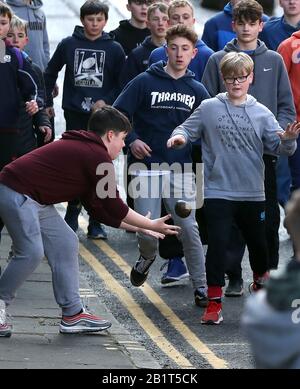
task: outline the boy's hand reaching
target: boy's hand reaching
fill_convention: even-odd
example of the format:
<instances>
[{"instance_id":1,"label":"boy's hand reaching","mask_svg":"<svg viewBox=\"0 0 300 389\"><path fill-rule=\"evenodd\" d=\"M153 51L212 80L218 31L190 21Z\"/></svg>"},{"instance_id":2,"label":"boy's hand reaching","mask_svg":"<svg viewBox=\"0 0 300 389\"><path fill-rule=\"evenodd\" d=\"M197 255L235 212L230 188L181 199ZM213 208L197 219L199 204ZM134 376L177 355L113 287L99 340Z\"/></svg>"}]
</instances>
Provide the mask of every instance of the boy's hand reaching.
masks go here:
<instances>
[{"instance_id":1,"label":"boy's hand reaching","mask_svg":"<svg viewBox=\"0 0 300 389\"><path fill-rule=\"evenodd\" d=\"M52 129L50 127L46 126L40 126L39 128L40 132L44 135L44 143L48 143L51 139L52 135Z\"/></svg>"},{"instance_id":2,"label":"boy's hand reaching","mask_svg":"<svg viewBox=\"0 0 300 389\"><path fill-rule=\"evenodd\" d=\"M300 122L296 122L296 121L291 124L289 124L284 132L277 132L281 140L290 140L297 139L300 131Z\"/></svg>"},{"instance_id":3,"label":"boy's hand reaching","mask_svg":"<svg viewBox=\"0 0 300 389\"><path fill-rule=\"evenodd\" d=\"M167 141L167 147L170 148L178 148L185 145L186 143L186 138L182 135L176 135L172 137Z\"/></svg>"}]
</instances>

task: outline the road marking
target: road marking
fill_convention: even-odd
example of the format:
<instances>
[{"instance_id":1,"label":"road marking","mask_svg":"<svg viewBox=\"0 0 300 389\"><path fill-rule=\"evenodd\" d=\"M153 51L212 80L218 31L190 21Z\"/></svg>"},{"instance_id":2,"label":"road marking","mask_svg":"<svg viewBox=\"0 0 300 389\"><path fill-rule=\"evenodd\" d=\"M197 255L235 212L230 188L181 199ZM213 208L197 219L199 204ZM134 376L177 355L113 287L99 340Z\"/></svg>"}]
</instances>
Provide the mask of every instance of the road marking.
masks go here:
<instances>
[{"instance_id":1,"label":"road marking","mask_svg":"<svg viewBox=\"0 0 300 389\"><path fill-rule=\"evenodd\" d=\"M168 355L180 368L193 368L193 365L179 352L175 348L169 341L167 341L162 333L153 323L150 318L148 318L142 309L133 298L107 270L104 265L101 264L95 256L91 253L81 244L79 250L82 257L104 282L109 290L118 297L121 302L148 335L162 351Z\"/></svg>"},{"instance_id":2,"label":"road marking","mask_svg":"<svg viewBox=\"0 0 300 389\"><path fill-rule=\"evenodd\" d=\"M195 350L214 368L219 369L224 369L228 368L228 364L225 360L218 357L211 351L205 343L203 343L195 333L191 331L175 313L161 298L147 282L140 289L153 304L168 321ZM105 242L102 240L95 240L92 242L96 245L129 277L131 268L124 259ZM80 223L85 229L87 226L87 221L80 215ZM170 349L164 349L163 352L170 356ZM106 271L105 267L101 265L109 276L112 277L110 273ZM121 293L120 298L121 302L123 302L123 297ZM137 318L136 313L134 313L133 317ZM100 278L104 279L100 272ZM128 294L128 293L123 287L122 289ZM148 329L145 330L149 334ZM136 306L137 303L133 302ZM132 299L131 295L129 299ZM201 325L199 320L199 326ZM118 287L119 283L117 283ZM113 287L112 290L114 292Z\"/></svg>"}]
</instances>

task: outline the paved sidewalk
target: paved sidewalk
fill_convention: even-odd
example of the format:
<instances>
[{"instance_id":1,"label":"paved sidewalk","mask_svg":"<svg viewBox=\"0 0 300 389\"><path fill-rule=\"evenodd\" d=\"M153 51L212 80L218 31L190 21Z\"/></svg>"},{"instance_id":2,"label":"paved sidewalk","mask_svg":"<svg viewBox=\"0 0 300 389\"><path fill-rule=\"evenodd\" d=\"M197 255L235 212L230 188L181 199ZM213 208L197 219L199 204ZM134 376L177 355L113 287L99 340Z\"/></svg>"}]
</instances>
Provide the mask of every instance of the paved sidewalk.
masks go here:
<instances>
[{"instance_id":1,"label":"paved sidewalk","mask_svg":"<svg viewBox=\"0 0 300 389\"><path fill-rule=\"evenodd\" d=\"M84 302L88 301L88 306L91 311L111 321L113 325L109 330L94 334L68 335L59 334L60 310L53 297L50 268L45 260L19 290L17 297L8 309L8 313L12 315L13 333L12 338L0 338L0 369L112 369L159 368L158 364L141 345L137 343L117 321L101 302L98 296L94 295L85 279L81 275L80 287ZM7 233L3 230L0 248L0 265L3 271L7 263L6 259L10 246L10 239Z\"/></svg>"}]
</instances>

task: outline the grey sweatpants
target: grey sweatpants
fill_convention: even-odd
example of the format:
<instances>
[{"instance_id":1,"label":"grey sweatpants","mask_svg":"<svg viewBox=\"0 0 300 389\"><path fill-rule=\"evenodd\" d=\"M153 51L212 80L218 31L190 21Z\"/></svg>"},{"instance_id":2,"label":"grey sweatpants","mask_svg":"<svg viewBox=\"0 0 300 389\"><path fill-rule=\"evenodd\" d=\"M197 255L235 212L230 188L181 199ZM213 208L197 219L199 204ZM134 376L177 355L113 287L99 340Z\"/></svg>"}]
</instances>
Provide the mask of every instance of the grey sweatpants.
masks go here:
<instances>
[{"instance_id":1,"label":"grey sweatpants","mask_svg":"<svg viewBox=\"0 0 300 389\"><path fill-rule=\"evenodd\" d=\"M186 218L178 217L175 212L175 205L178 200L185 200L195 206L196 200L196 190L193 175L185 174L186 179L183 183L183 175L179 175L171 174L166 176L152 177L134 177L140 191L138 196L133 193L135 211L145 216L150 210L151 214L151 219L155 219L161 217L161 201L163 200L167 212L171 214L174 224L181 227L181 231L178 237L182 243L187 266L190 274L193 286L196 289L200 287L206 287L205 259L197 223L195 219L195 209L193 209L190 215ZM145 258L152 258L156 255L158 247L158 243L157 239L142 234L138 234L138 242L141 255Z\"/></svg>"},{"instance_id":2,"label":"grey sweatpants","mask_svg":"<svg viewBox=\"0 0 300 389\"><path fill-rule=\"evenodd\" d=\"M14 254L0 279L0 298L8 304L14 299L17 290L36 268L42 260L46 256L52 271L52 280L55 300L62 309L62 315L73 316L82 309L82 305L79 294L78 239L76 235L60 216L53 205L42 205L25 195L16 192L0 183L0 215L13 241Z\"/></svg>"}]
</instances>

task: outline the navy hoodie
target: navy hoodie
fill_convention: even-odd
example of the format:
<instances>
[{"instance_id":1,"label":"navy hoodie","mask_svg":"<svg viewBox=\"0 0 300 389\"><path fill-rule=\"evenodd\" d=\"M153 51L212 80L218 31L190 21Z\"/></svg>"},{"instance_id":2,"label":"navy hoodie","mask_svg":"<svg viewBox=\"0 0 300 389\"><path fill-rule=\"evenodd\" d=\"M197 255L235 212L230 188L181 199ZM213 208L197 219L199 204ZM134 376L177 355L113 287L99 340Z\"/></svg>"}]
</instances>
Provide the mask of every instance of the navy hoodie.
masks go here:
<instances>
[{"instance_id":1,"label":"navy hoodie","mask_svg":"<svg viewBox=\"0 0 300 389\"><path fill-rule=\"evenodd\" d=\"M152 51L158 47L151 41L151 36L146 37L141 46L136 48L129 54L123 67L120 79L120 83L123 88L129 81L130 81L139 74L147 70L149 63L149 58Z\"/></svg>"},{"instance_id":2,"label":"navy hoodie","mask_svg":"<svg viewBox=\"0 0 300 389\"><path fill-rule=\"evenodd\" d=\"M47 106L50 106L52 101L51 94L60 70L66 65L63 94L63 100L62 105L63 109L89 114L92 105L98 100L102 99L108 104L112 104L119 92L119 86L118 81L121 70L125 61L125 55L123 50L119 43L115 42L107 33L103 33L101 37L93 41L86 38L84 34L84 28L76 25L73 35L62 40L59 44L48 65L44 75L46 88L47 100Z\"/></svg>"},{"instance_id":3,"label":"navy hoodie","mask_svg":"<svg viewBox=\"0 0 300 389\"><path fill-rule=\"evenodd\" d=\"M37 93L37 86L32 75L33 71L29 62L21 59L22 56L19 50L10 46L5 41L6 47L5 63L0 63L1 84L0 93L0 132L14 131L17 129L17 125L19 110L22 101L28 101L32 99L36 99Z\"/></svg>"},{"instance_id":4,"label":"navy hoodie","mask_svg":"<svg viewBox=\"0 0 300 389\"><path fill-rule=\"evenodd\" d=\"M290 37L293 33L298 31L300 28L300 22L296 27L289 24L284 21L284 16L280 17L274 17L269 20L264 26L263 30L260 35L260 39L265 43L268 48L272 50L276 50L281 42Z\"/></svg>"},{"instance_id":5,"label":"navy hoodie","mask_svg":"<svg viewBox=\"0 0 300 389\"><path fill-rule=\"evenodd\" d=\"M202 39L212 50L217 51L222 50L227 43L237 36L232 29L232 7L231 3L228 3L223 10L211 18L205 23L203 32ZM265 22L270 18L266 15L263 15L263 21Z\"/></svg>"},{"instance_id":6,"label":"navy hoodie","mask_svg":"<svg viewBox=\"0 0 300 389\"><path fill-rule=\"evenodd\" d=\"M165 63L162 61L154 64L145 72L136 77L128 84L114 103L114 107L118 109L128 116L133 121L133 130L126 139L128 145L136 139L140 139L144 142L149 145L152 150L151 156L139 161L145 163L149 168L151 163L159 163L166 162L171 165L174 161L182 164L191 162L191 147L187 147L180 149L171 149L167 148L166 143L175 127L184 122L199 105L205 99L209 98L208 93L202 84L196 81L192 72L188 70L184 76L178 79L172 78L164 69ZM133 157L131 161L136 161Z\"/></svg>"}]
</instances>

